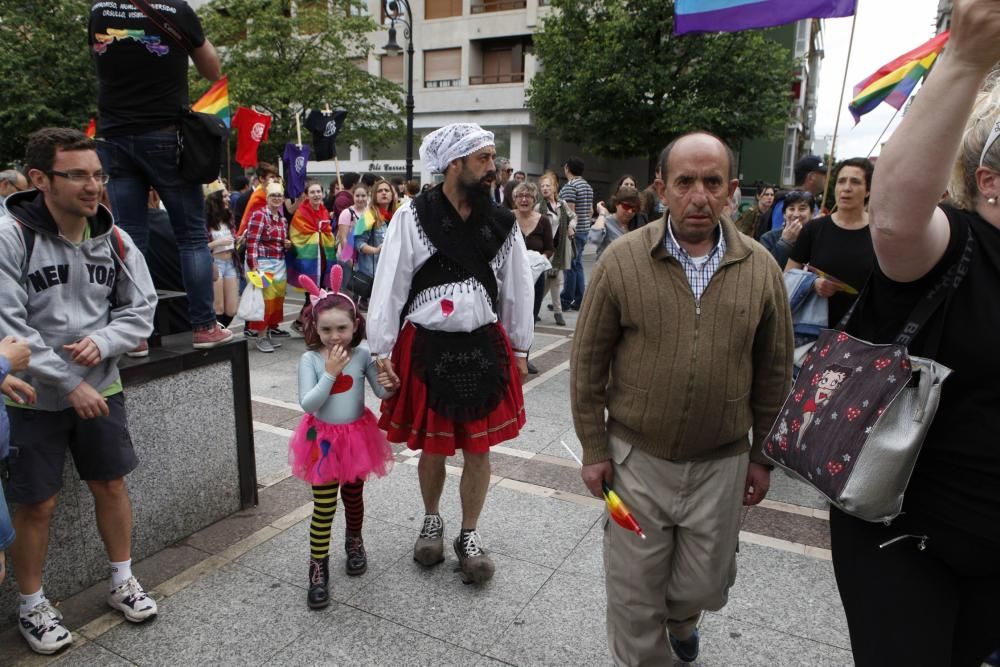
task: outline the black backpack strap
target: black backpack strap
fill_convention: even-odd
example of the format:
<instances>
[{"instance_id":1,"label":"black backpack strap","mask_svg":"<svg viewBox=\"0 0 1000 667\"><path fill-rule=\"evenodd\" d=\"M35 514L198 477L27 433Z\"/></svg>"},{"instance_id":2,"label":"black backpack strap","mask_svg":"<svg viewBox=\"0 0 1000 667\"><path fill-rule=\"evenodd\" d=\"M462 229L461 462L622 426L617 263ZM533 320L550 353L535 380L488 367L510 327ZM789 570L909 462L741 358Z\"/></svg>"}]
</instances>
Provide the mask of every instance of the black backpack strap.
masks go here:
<instances>
[{"instance_id":1,"label":"black backpack strap","mask_svg":"<svg viewBox=\"0 0 1000 667\"><path fill-rule=\"evenodd\" d=\"M195 49L192 43L182 31L166 16L154 8L145 0L132 0L133 6L145 15L148 20L165 33L185 50L190 55Z\"/></svg>"},{"instance_id":2,"label":"black backpack strap","mask_svg":"<svg viewBox=\"0 0 1000 667\"><path fill-rule=\"evenodd\" d=\"M20 229L25 248L25 254L22 269L22 283L27 285L28 275L28 269L35 244L36 236L35 230L25 225L18 220L17 222Z\"/></svg>"}]
</instances>

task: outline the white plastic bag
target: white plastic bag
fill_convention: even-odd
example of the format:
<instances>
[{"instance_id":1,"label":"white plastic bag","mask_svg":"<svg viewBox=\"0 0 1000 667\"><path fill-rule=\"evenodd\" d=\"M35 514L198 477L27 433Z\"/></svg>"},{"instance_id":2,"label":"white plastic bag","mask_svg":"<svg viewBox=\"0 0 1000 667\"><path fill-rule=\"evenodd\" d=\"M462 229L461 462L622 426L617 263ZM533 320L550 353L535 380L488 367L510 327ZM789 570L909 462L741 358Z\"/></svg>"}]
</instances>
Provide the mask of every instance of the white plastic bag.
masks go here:
<instances>
[{"instance_id":1,"label":"white plastic bag","mask_svg":"<svg viewBox=\"0 0 1000 667\"><path fill-rule=\"evenodd\" d=\"M550 260L542 254L536 251L528 250L527 252L533 280L536 282L541 275L552 268Z\"/></svg>"},{"instance_id":2,"label":"white plastic bag","mask_svg":"<svg viewBox=\"0 0 1000 667\"><path fill-rule=\"evenodd\" d=\"M252 284L248 283L241 296L237 313L237 316L247 322L263 320L265 312L263 294L261 289L256 287Z\"/></svg>"}]
</instances>

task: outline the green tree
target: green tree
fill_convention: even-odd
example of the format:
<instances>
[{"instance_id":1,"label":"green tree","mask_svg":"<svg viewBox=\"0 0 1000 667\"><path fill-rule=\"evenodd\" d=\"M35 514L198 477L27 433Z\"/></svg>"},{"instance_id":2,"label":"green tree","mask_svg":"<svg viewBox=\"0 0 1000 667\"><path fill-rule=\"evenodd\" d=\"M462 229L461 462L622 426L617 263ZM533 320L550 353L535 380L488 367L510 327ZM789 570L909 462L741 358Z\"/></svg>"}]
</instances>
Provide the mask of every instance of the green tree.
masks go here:
<instances>
[{"instance_id":1,"label":"green tree","mask_svg":"<svg viewBox=\"0 0 1000 667\"><path fill-rule=\"evenodd\" d=\"M559 140L578 144L589 151L605 157L649 156L681 133L695 129L710 130L735 146L743 139L779 135L791 109L792 61L790 52L758 31L673 37L674 2L667 0L553 0L554 9L534 38L534 51L542 65L526 92L537 126Z\"/></svg>"},{"instance_id":2,"label":"green tree","mask_svg":"<svg viewBox=\"0 0 1000 667\"><path fill-rule=\"evenodd\" d=\"M96 115L96 78L87 43L87 24L90 2L86 0L61 0L57 2L26 2L22 0L0 0L0 79L4 87L4 103L0 105L0 165L23 160L26 137L32 132L45 126L61 126L85 129L90 118Z\"/></svg>"},{"instance_id":3,"label":"green tree","mask_svg":"<svg viewBox=\"0 0 1000 667\"><path fill-rule=\"evenodd\" d=\"M398 85L369 73L357 64L366 60L373 47L366 34L378 29L372 18L359 12L360 3L356 0L339 1L330 5L324 0L290 2L286 0L214 0L198 10L205 32L218 48L222 62L222 70L229 80L230 105L233 113L238 106L252 107L272 116L268 141L257 151L260 159L272 161L279 159L285 143L296 141L295 115L306 108L344 108L349 112L337 143L339 152L362 141L377 148L403 137L404 123L399 111L402 107L402 90ZM209 85L192 73L191 101L193 102ZM303 143L308 142L309 132L303 127Z\"/></svg>"}]
</instances>

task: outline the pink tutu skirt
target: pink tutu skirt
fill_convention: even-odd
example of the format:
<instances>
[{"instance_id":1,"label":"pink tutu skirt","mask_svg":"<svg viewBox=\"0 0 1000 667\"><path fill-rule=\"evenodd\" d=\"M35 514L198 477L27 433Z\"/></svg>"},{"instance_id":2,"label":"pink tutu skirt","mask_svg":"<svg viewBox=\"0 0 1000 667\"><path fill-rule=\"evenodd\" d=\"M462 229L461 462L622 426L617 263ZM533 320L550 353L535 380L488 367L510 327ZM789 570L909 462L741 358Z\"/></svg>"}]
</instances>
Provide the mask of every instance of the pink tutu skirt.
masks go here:
<instances>
[{"instance_id":1,"label":"pink tutu skirt","mask_svg":"<svg viewBox=\"0 0 1000 667\"><path fill-rule=\"evenodd\" d=\"M361 416L353 422L345 424L332 424L321 421L311 414L304 415L289 442L289 462L295 476L313 485L325 485L335 481L348 483L386 475L394 462L394 454L382 431L378 427L374 414L367 407Z\"/></svg>"}]
</instances>

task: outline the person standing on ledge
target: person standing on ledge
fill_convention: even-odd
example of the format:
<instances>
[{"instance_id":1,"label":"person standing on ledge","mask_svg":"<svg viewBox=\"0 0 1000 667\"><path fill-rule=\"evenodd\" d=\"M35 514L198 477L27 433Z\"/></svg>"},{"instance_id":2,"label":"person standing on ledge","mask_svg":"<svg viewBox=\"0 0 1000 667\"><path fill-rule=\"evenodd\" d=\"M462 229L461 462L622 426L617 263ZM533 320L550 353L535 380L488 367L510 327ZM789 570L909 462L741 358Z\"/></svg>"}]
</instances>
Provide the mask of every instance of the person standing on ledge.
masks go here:
<instances>
[{"instance_id":1,"label":"person standing on ledge","mask_svg":"<svg viewBox=\"0 0 1000 667\"><path fill-rule=\"evenodd\" d=\"M106 2L92 2L88 31L98 82L97 146L103 168L111 178L107 190L112 210L121 229L128 231L143 254L149 252L149 233L147 225L147 202L150 186L156 190L169 214L180 257L181 271L188 300L193 347L200 350L229 342L234 335L217 321L214 304L213 259L209 250L202 186L184 181L178 167L179 144L177 123L183 109L189 105L188 84L188 60L190 56L200 76L212 82L221 77L220 60L212 44L204 35L197 13L183 0L158 0L154 3L136 1L135 6L120 2L122 12L108 7ZM168 24L185 40L182 45L169 30ZM137 355L148 349L143 340Z\"/></svg>"},{"instance_id":2,"label":"person standing on ledge","mask_svg":"<svg viewBox=\"0 0 1000 667\"><path fill-rule=\"evenodd\" d=\"M445 176L443 183L418 196L394 215L384 240L369 306L368 337L370 349L382 363L383 386L395 386L396 372L401 383L398 393L383 402L380 423L391 442L406 442L410 449L421 450L418 471L425 509L423 526L414 548L414 560L427 567L442 563L444 525L438 510L444 483L446 458L462 450L464 462L461 481L462 527L453 544L465 583L482 583L492 578L495 568L476 529L490 481L490 447L517 436L526 419L520 383L527 374L526 356L533 339L533 281L522 234L511 211L490 201L490 185L495 178L495 135L474 124L452 124L428 134L420 148L422 163Z\"/></svg>"},{"instance_id":3,"label":"person standing on ledge","mask_svg":"<svg viewBox=\"0 0 1000 667\"><path fill-rule=\"evenodd\" d=\"M0 221L0 330L30 343L32 354L25 378L38 392L34 406L7 398L12 448L18 451L9 461L9 499L18 506L13 517L16 536L11 552L19 591L19 630L33 651L51 655L73 641L60 613L44 595L42 573L48 547L49 528L63 480L64 461L69 450L79 475L93 493L97 524L110 561L111 579L107 603L132 622L141 622L157 614L157 606L131 573L132 510L124 477L139 465L128 429L123 391L117 360L151 334L157 298L144 258L126 232L115 227L110 211L99 203L107 179L92 139L73 129L45 128L28 137L25 163L33 189L10 196Z\"/></svg>"},{"instance_id":4,"label":"person standing on ledge","mask_svg":"<svg viewBox=\"0 0 1000 667\"><path fill-rule=\"evenodd\" d=\"M699 653L698 622L703 611L722 609L734 580L742 505L758 504L768 492L770 470L760 448L791 386L792 340L791 316L781 271L764 248L744 237L722 213L736 187L733 153L720 139L703 131L682 136L664 148L659 161L669 216L649 224L609 245L598 260L583 302L571 356L571 402L575 427L583 449L582 479L593 495L601 497L603 484L611 485L629 506L648 538L644 540L613 522L604 523L608 642L615 665L671 665L671 647L680 660L692 663ZM636 286L643 286L642 300L636 298Z\"/></svg>"}]
</instances>

